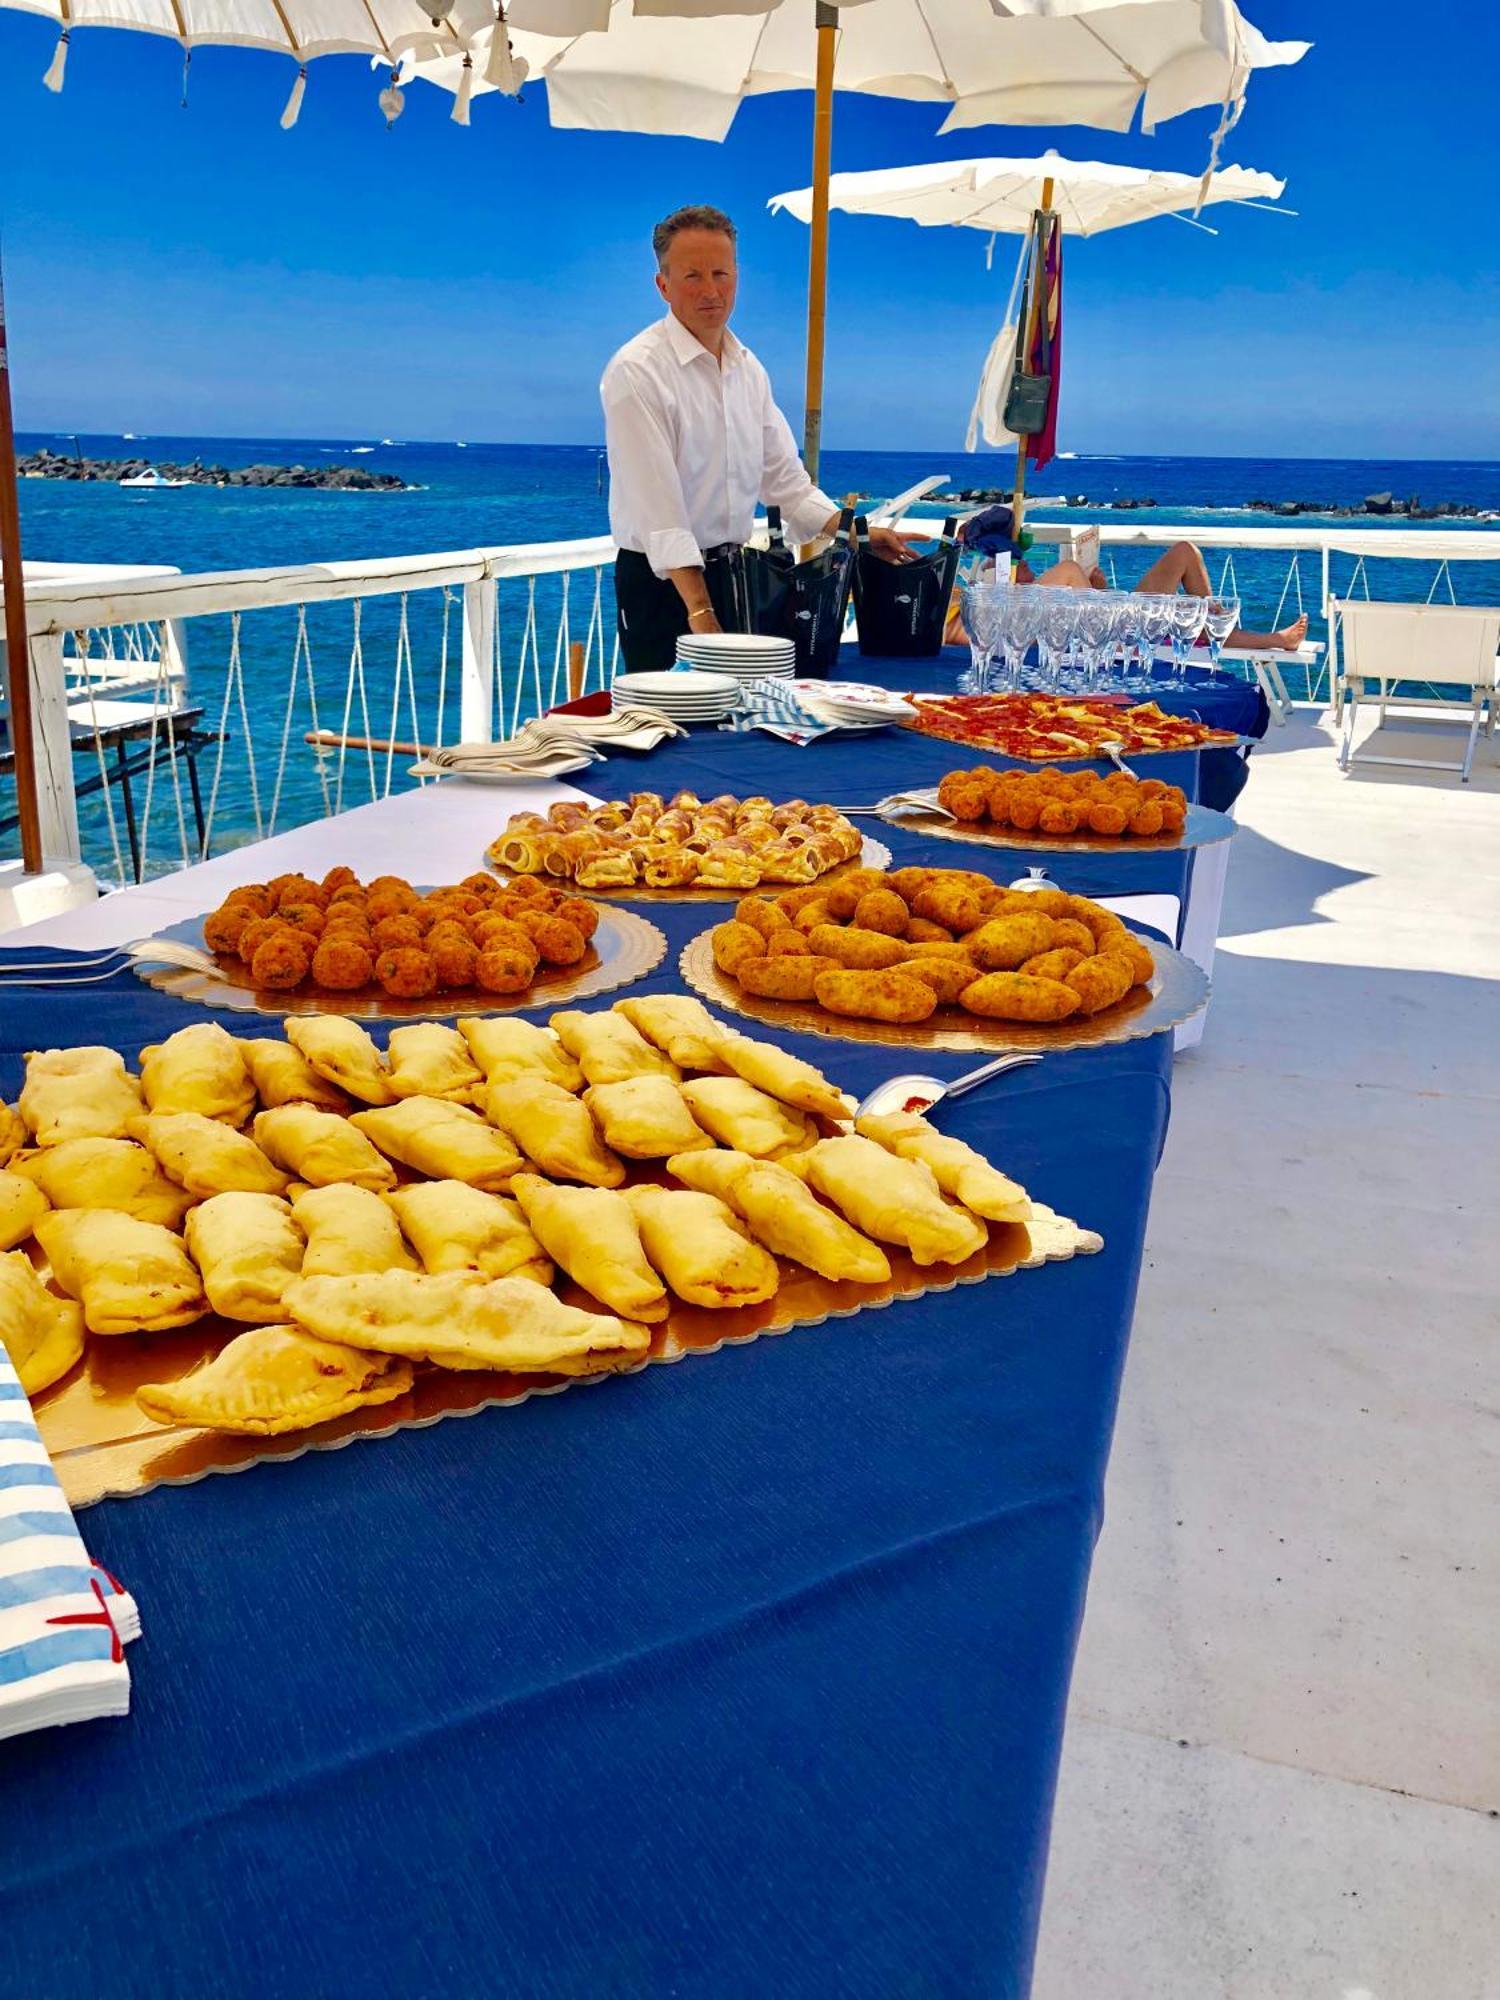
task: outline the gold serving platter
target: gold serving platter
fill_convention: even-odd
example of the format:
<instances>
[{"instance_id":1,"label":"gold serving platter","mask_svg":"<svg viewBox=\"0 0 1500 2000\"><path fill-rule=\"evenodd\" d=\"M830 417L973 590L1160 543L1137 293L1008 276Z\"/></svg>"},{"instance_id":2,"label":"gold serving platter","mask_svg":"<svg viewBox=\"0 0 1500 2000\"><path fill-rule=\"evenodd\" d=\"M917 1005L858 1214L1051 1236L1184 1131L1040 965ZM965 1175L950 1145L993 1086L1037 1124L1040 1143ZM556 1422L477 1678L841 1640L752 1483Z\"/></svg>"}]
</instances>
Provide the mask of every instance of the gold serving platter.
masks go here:
<instances>
[{"instance_id":1,"label":"gold serving platter","mask_svg":"<svg viewBox=\"0 0 1500 2000\"><path fill-rule=\"evenodd\" d=\"M395 998L377 986L345 993L306 984L287 993L257 989L240 959L218 954L219 976L177 967L139 965L137 975L155 989L201 1005L273 1016L324 1014L369 1021L449 1018L469 1014L498 1014L564 1006L618 990L640 979L660 964L668 944L659 928L630 910L600 905L599 925L583 959L572 967L541 966L531 985L519 993L500 995L473 988L455 989L413 999ZM163 931L160 936L204 948L202 918L193 918Z\"/></svg>"},{"instance_id":2,"label":"gold serving platter","mask_svg":"<svg viewBox=\"0 0 1500 2000\"><path fill-rule=\"evenodd\" d=\"M1122 856L1191 850L1230 838L1238 831L1236 822L1227 814L1195 804L1189 806L1185 825L1181 834L1140 837L1073 833L1062 835L995 827L976 822L958 822L938 812L927 814L912 810L884 814L892 823L915 835L1004 850L1046 851L1060 853L1105 853Z\"/></svg>"},{"instance_id":3,"label":"gold serving platter","mask_svg":"<svg viewBox=\"0 0 1500 2000\"><path fill-rule=\"evenodd\" d=\"M401 1400L360 1411L308 1431L267 1438L158 1426L133 1401L138 1385L177 1379L245 1327L211 1316L180 1332L90 1338L82 1363L34 1404L38 1428L66 1497L74 1509L241 1469L264 1460L283 1460L360 1441L602 1382L604 1373L580 1378L420 1368L412 1392ZM960 1266L917 1267L906 1253L891 1249L892 1278L882 1286L827 1281L795 1264L781 1260L782 1282L774 1298L760 1305L717 1312L676 1302L667 1319L654 1329L650 1354L628 1371L703 1355L923 1295L1035 1269L1103 1249L1102 1237L1036 1203L1029 1226L990 1224L988 1245ZM570 1283L560 1293L570 1303L597 1310L599 1302Z\"/></svg>"},{"instance_id":4,"label":"gold serving platter","mask_svg":"<svg viewBox=\"0 0 1500 2000\"><path fill-rule=\"evenodd\" d=\"M701 888L697 886L657 889L636 884L617 888L599 887L573 891L592 900L609 898L622 902L706 903L738 900L748 894L774 894L803 884L775 883L752 888L723 886ZM892 858L889 848L879 841L865 835L860 855L840 864L814 879L819 886L830 886L857 869L886 869ZM494 861L492 850L498 841L486 849L484 859L489 870L503 880L523 879ZM537 878L554 887L566 887L564 878L547 876Z\"/></svg>"},{"instance_id":5,"label":"gold serving platter","mask_svg":"<svg viewBox=\"0 0 1500 2000\"><path fill-rule=\"evenodd\" d=\"M953 1006L940 1006L924 1023L902 1024L834 1015L811 1003L765 999L748 993L714 964L710 931L704 931L684 946L679 963L686 984L712 1005L787 1031L896 1047L908 1051L1058 1052L1118 1044L1155 1035L1194 1017L1207 1005L1212 985L1201 967L1170 946L1149 940L1157 971L1149 985L1136 987L1117 1005L1095 1015L1049 1023L1015 1022L977 1017Z\"/></svg>"}]
</instances>

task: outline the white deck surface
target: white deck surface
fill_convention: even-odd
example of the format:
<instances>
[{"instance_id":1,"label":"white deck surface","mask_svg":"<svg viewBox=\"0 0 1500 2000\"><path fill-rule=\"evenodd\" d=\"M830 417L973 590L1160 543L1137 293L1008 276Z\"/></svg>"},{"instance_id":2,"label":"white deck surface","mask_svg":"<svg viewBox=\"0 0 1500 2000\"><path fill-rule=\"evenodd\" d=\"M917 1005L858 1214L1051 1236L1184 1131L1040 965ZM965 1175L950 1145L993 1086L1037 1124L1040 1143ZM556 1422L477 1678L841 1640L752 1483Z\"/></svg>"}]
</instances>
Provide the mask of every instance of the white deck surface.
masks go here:
<instances>
[{"instance_id":1,"label":"white deck surface","mask_svg":"<svg viewBox=\"0 0 1500 2000\"><path fill-rule=\"evenodd\" d=\"M1302 711L1257 750L1232 857L1208 1035L1175 1069L1171 1135L1155 1189L1141 1290L1070 1711L1035 1986L1036 2000L1491 2000L1500 1993L1500 1458L1496 1262L1500 1167L1500 759L1481 740L1472 783L1411 771L1336 771L1330 733Z\"/></svg>"}]
</instances>

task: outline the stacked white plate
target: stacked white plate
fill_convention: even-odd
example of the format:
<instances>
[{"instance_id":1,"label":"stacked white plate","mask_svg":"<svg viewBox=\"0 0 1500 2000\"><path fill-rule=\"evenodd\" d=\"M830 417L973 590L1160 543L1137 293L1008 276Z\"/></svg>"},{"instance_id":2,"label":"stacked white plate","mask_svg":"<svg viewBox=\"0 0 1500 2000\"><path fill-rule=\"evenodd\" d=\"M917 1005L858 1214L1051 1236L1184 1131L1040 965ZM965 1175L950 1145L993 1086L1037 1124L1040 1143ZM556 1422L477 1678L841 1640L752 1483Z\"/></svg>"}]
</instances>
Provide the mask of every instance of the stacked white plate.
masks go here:
<instances>
[{"instance_id":1,"label":"stacked white plate","mask_svg":"<svg viewBox=\"0 0 1500 2000\"><path fill-rule=\"evenodd\" d=\"M757 635L726 633L695 635L690 633L679 637L676 643L676 656L679 662L696 669L731 675L738 681L765 677L790 678L796 671L796 649L791 641Z\"/></svg>"},{"instance_id":2,"label":"stacked white plate","mask_svg":"<svg viewBox=\"0 0 1500 2000\"><path fill-rule=\"evenodd\" d=\"M740 678L726 674L681 668L673 670L616 674L612 687L612 708L649 707L682 724L718 722L739 704Z\"/></svg>"}]
</instances>

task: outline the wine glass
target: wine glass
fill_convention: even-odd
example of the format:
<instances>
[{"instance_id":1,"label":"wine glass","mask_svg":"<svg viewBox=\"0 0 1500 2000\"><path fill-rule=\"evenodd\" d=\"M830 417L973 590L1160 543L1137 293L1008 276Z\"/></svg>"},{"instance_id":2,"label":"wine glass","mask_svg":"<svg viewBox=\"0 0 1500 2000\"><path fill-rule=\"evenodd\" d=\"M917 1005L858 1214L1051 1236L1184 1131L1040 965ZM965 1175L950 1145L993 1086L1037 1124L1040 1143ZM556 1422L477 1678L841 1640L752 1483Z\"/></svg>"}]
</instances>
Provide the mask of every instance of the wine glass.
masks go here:
<instances>
[{"instance_id":1,"label":"wine glass","mask_svg":"<svg viewBox=\"0 0 1500 2000\"><path fill-rule=\"evenodd\" d=\"M1157 648L1169 640L1174 629L1173 597L1154 594L1141 594L1139 635L1141 643L1143 677L1148 693L1154 681L1154 662Z\"/></svg>"},{"instance_id":2,"label":"wine glass","mask_svg":"<svg viewBox=\"0 0 1500 2000\"><path fill-rule=\"evenodd\" d=\"M1239 624L1241 613L1241 604L1238 596L1209 600L1206 621L1213 667L1218 670L1222 646Z\"/></svg>"},{"instance_id":3,"label":"wine glass","mask_svg":"<svg viewBox=\"0 0 1500 2000\"><path fill-rule=\"evenodd\" d=\"M1046 588L1042 590L1043 602L1037 632L1040 660L1045 685L1052 693L1061 691L1063 662L1074 627L1073 591L1063 588Z\"/></svg>"},{"instance_id":4,"label":"wine glass","mask_svg":"<svg viewBox=\"0 0 1500 2000\"><path fill-rule=\"evenodd\" d=\"M1208 600L1196 596L1178 595L1171 599L1172 625L1171 639L1176 683L1180 686L1187 686L1188 654L1205 628L1209 609Z\"/></svg>"},{"instance_id":5,"label":"wine glass","mask_svg":"<svg viewBox=\"0 0 1500 2000\"><path fill-rule=\"evenodd\" d=\"M960 692L977 693L984 691L995 646L997 621L994 586L977 581L962 586L960 593L963 621L970 645L971 668L959 678Z\"/></svg>"},{"instance_id":6,"label":"wine glass","mask_svg":"<svg viewBox=\"0 0 1500 2000\"><path fill-rule=\"evenodd\" d=\"M1083 665L1082 688L1086 693L1096 688L1107 657L1112 654L1119 609L1116 593L1092 591L1079 599L1077 629Z\"/></svg>"},{"instance_id":7,"label":"wine glass","mask_svg":"<svg viewBox=\"0 0 1500 2000\"><path fill-rule=\"evenodd\" d=\"M1038 636L1045 609L1045 600L1050 592L1033 584L1014 588L1008 594L1008 601L1002 623L1001 634L1006 666L1007 692L1020 692L1027 651Z\"/></svg>"}]
</instances>

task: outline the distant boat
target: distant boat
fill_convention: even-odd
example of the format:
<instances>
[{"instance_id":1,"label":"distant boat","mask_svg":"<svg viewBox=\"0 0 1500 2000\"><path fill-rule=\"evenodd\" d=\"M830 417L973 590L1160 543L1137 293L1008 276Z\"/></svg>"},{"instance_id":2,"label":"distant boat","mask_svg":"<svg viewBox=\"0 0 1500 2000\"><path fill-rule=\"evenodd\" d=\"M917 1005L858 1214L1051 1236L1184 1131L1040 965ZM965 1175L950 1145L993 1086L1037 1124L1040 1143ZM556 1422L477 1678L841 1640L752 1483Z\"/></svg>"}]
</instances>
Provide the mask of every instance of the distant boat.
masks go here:
<instances>
[{"instance_id":1,"label":"distant boat","mask_svg":"<svg viewBox=\"0 0 1500 2000\"><path fill-rule=\"evenodd\" d=\"M468 448L466 442L461 440L459 441L455 441L455 448L462 449Z\"/></svg>"},{"instance_id":2,"label":"distant boat","mask_svg":"<svg viewBox=\"0 0 1500 2000\"><path fill-rule=\"evenodd\" d=\"M353 455L367 454L373 451L375 447L363 446L351 448Z\"/></svg>"},{"instance_id":3,"label":"distant boat","mask_svg":"<svg viewBox=\"0 0 1500 2000\"><path fill-rule=\"evenodd\" d=\"M123 439L128 440L134 440L138 434L133 432L127 431L121 434Z\"/></svg>"},{"instance_id":4,"label":"distant boat","mask_svg":"<svg viewBox=\"0 0 1500 2000\"><path fill-rule=\"evenodd\" d=\"M398 447L402 445L403 441L394 440L387 437L380 440L381 446L394 447Z\"/></svg>"},{"instance_id":5,"label":"distant boat","mask_svg":"<svg viewBox=\"0 0 1500 2000\"><path fill-rule=\"evenodd\" d=\"M142 472L121 480L117 483L123 488L140 489L157 489L185 487L196 483L187 479L172 479L165 477L154 467L149 467Z\"/></svg>"}]
</instances>

